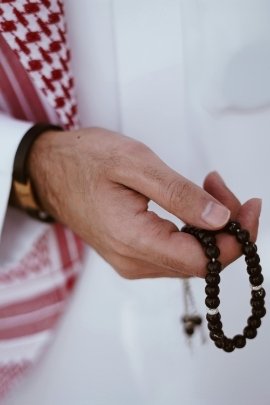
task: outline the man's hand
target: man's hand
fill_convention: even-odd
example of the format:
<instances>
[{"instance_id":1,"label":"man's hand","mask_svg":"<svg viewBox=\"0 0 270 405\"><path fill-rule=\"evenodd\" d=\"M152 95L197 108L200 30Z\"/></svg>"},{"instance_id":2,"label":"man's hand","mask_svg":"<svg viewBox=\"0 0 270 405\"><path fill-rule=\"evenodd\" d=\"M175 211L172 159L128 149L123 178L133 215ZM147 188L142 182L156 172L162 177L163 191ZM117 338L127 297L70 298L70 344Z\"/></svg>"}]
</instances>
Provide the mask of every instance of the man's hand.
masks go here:
<instances>
[{"instance_id":1,"label":"man's hand","mask_svg":"<svg viewBox=\"0 0 270 405\"><path fill-rule=\"evenodd\" d=\"M125 278L204 276L206 260L199 243L192 236L180 232L173 223L148 210L148 204L150 199L185 222L201 228L216 230L223 227L231 217L240 221L243 227L250 231L252 239L256 240L261 204L259 199L252 199L242 205L225 185L217 173L211 173L206 179L202 189L171 169L163 162L145 145L132 139L104 129L93 128L67 132L48 132L39 137L32 148L29 160L29 171L36 190L44 208L55 218L69 227L102 256ZM221 248L221 261L226 265L240 256L240 250L233 238L228 235L218 235L218 243Z\"/></svg>"}]
</instances>

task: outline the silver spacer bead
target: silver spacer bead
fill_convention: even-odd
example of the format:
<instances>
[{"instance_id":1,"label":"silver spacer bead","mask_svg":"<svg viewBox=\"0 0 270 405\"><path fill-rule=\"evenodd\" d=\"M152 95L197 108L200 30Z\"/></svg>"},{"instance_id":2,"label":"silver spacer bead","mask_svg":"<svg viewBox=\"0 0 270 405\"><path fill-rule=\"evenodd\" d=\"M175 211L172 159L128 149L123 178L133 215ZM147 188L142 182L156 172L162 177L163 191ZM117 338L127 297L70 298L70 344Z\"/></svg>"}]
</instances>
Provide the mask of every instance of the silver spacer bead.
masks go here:
<instances>
[{"instance_id":1,"label":"silver spacer bead","mask_svg":"<svg viewBox=\"0 0 270 405\"><path fill-rule=\"evenodd\" d=\"M215 315L219 313L219 308L218 307L214 309L209 309L209 307L207 313L210 315Z\"/></svg>"},{"instance_id":2,"label":"silver spacer bead","mask_svg":"<svg viewBox=\"0 0 270 405\"><path fill-rule=\"evenodd\" d=\"M254 291L258 291L262 288L264 287L262 285L256 286L254 286L250 284L251 289Z\"/></svg>"},{"instance_id":3,"label":"silver spacer bead","mask_svg":"<svg viewBox=\"0 0 270 405\"><path fill-rule=\"evenodd\" d=\"M236 232L239 233L240 231L240 229L237 229Z\"/></svg>"},{"instance_id":4,"label":"silver spacer bead","mask_svg":"<svg viewBox=\"0 0 270 405\"><path fill-rule=\"evenodd\" d=\"M213 258L211 260L213 263L217 261L215 260L217 259Z\"/></svg>"}]
</instances>

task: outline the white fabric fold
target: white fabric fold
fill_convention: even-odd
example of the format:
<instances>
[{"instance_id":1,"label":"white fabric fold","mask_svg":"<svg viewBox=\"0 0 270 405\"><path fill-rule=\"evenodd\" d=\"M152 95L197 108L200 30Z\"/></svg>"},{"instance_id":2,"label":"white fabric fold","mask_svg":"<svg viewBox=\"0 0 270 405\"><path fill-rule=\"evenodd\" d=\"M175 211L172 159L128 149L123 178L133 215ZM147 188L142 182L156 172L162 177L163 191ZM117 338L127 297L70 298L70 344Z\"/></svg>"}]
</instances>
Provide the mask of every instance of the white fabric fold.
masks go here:
<instances>
[{"instance_id":1,"label":"white fabric fold","mask_svg":"<svg viewBox=\"0 0 270 405\"><path fill-rule=\"evenodd\" d=\"M1 132L0 141L0 240L7 208L11 185L14 159L18 146L21 140L25 133L29 130L33 123L18 120L11 117L3 113L0 113L0 134ZM4 136L6 132L7 136Z\"/></svg>"}]
</instances>

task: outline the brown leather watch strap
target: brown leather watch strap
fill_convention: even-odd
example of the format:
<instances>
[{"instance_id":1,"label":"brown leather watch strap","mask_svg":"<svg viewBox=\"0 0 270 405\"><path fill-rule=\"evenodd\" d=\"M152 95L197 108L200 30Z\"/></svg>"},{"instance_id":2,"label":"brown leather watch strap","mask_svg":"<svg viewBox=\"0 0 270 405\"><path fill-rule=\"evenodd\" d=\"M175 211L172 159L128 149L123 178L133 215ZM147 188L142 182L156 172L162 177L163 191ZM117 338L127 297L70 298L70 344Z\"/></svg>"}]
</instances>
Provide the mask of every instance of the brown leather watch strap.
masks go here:
<instances>
[{"instance_id":1,"label":"brown leather watch strap","mask_svg":"<svg viewBox=\"0 0 270 405\"><path fill-rule=\"evenodd\" d=\"M42 209L31 183L27 169L27 161L32 146L37 137L47 131L52 130L62 131L62 128L56 125L44 123L38 123L29 129L22 139L17 149L14 161L13 172L13 177L12 192L16 202L20 207L29 213L33 217L43 221L50 222L54 220L46 213Z\"/></svg>"}]
</instances>

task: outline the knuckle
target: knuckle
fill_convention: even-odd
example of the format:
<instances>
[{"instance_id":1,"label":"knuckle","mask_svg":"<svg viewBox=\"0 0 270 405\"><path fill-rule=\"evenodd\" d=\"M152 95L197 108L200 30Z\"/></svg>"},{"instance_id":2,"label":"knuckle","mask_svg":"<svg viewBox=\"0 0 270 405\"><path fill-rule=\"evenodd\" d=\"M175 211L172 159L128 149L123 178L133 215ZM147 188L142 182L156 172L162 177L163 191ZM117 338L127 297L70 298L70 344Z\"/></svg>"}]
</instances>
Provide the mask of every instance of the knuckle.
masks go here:
<instances>
[{"instance_id":1,"label":"knuckle","mask_svg":"<svg viewBox=\"0 0 270 405\"><path fill-rule=\"evenodd\" d=\"M163 171L158 168L152 166L154 165L148 165L147 162L143 168L143 171L144 177L150 180L155 182L157 184L162 185L164 184L165 176Z\"/></svg>"},{"instance_id":2,"label":"knuckle","mask_svg":"<svg viewBox=\"0 0 270 405\"><path fill-rule=\"evenodd\" d=\"M107 157L105 164L105 168L109 174L115 174L118 176L122 177L124 170L127 170L134 165L134 158L139 159L142 161L147 160L147 156L151 150L141 142L125 137L117 146L111 149L109 154Z\"/></svg>"},{"instance_id":3,"label":"knuckle","mask_svg":"<svg viewBox=\"0 0 270 405\"><path fill-rule=\"evenodd\" d=\"M166 193L169 204L171 211L180 210L178 209L182 206L187 206L191 204L192 202L192 185L191 185L186 181L182 182L178 180L175 180L170 182L166 190Z\"/></svg>"},{"instance_id":4,"label":"knuckle","mask_svg":"<svg viewBox=\"0 0 270 405\"><path fill-rule=\"evenodd\" d=\"M144 156L150 152L151 151L149 147L143 143L137 140L126 137L125 138L122 142L121 147L121 154L125 156Z\"/></svg>"},{"instance_id":5,"label":"knuckle","mask_svg":"<svg viewBox=\"0 0 270 405\"><path fill-rule=\"evenodd\" d=\"M179 230L177 226L173 223L167 220L163 219L158 218L151 224L152 226L148 228L152 237L150 243L152 243L152 240L160 240L164 241L165 240L167 242L172 232L178 232Z\"/></svg>"},{"instance_id":6,"label":"knuckle","mask_svg":"<svg viewBox=\"0 0 270 405\"><path fill-rule=\"evenodd\" d=\"M164 225L165 220L161 220L153 214L150 219L148 223L146 224L145 231L141 234L139 239L142 243L143 240L143 246L146 250L146 248L150 248L154 241L164 239L164 233L168 228L167 223L165 227L165 223Z\"/></svg>"},{"instance_id":7,"label":"knuckle","mask_svg":"<svg viewBox=\"0 0 270 405\"><path fill-rule=\"evenodd\" d=\"M111 173L115 172L120 169L123 165L124 158L117 148L112 148L107 155L106 154L102 162L102 166L105 173L108 175Z\"/></svg>"}]
</instances>

